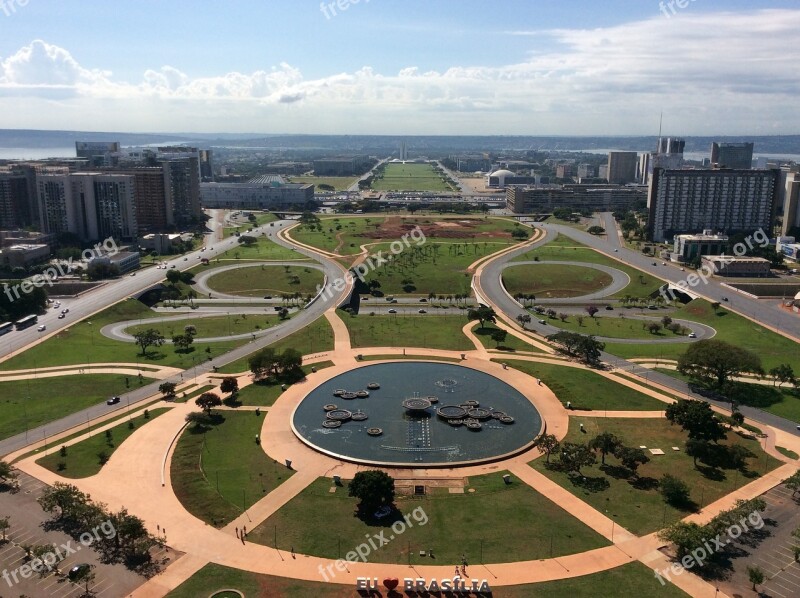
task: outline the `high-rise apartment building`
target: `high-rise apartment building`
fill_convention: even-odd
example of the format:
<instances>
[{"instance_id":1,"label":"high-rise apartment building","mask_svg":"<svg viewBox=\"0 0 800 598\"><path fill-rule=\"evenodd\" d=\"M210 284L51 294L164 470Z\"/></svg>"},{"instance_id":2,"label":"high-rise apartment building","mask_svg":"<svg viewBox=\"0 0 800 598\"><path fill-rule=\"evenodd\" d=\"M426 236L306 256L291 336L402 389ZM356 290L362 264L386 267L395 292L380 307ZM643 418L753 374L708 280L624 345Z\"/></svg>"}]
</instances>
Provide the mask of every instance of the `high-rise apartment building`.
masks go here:
<instances>
[{"instance_id":1,"label":"high-rise apartment building","mask_svg":"<svg viewBox=\"0 0 800 598\"><path fill-rule=\"evenodd\" d=\"M607 181L611 184L617 184L621 185L636 182L637 166L638 156L636 152L621 152L613 151L609 152L608 161Z\"/></svg>"},{"instance_id":2,"label":"high-rise apartment building","mask_svg":"<svg viewBox=\"0 0 800 598\"><path fill-rule=\"evenodd\" d=\"M656 168L653 173L648 196L649 217L648 232L652 241L662 242L678 234L698 232L707 229L724 232L764 230L767 234L771 234L775 216L780 176L779 170L668 170Z\"/></svg>"},{"instance_id":3,"label":"high-rise apartment building","mask_svg":"<svg viewBox=\"0 0 800 598\"><path fill-rule=\"evenodd\" d=\"M88 165L92 167L99 167L110 166L114 164L120 152L120 142L86 142L76 141L76 157L88 160Z\"/></svg>"},{"instance_id":4,"label":"high-rise apartment building","mask_svg":"<svg viewBox=\"0 0 800 598\"><path fill-rule=\"evenodd\" d=\"M753 156L754 145L752 142L748 143L713 142L711 150L711 161L712 165L717 165L722 168L738 169L743 170L751 169Z\"/></svg>"},{"instance_id":5,"label":"high-rise apartment building","mask_svg":"<svg viewBox=\"0 0 800 598\"><path fill-rule=\"evenodd\" d=\"M167 204L172 208L174 224L181 226L198 222L202 220L203 216L200 200L200 184L201 180L199 151L195 148L180 146L172 147L159 147L156 160L164 169L167 199Z\"/></svg>"},{"instance_id":6,"label":"high-rise apartment building","mask_svg":"<svg viewBox=\"0 0 800 598\"><path fill-rule=\"evenodd\" d=\"M783 220L781 232L782 236L787 236L792 229L800 228L800 172L791 172L786 175L785 193L783 207Z\"/></svg>"},{"instance_id":7,"label":"high-rise apartment building","mask_svg":"<svg viewBox=\"0 0 800 598\"><path fill-rule=\"evenodd\" d=\"M0 228L6 229L30 226L32 224L31 201L28 191L28 180L23 174L10 172L0 172Z\"/></svg>"}]
</instances>

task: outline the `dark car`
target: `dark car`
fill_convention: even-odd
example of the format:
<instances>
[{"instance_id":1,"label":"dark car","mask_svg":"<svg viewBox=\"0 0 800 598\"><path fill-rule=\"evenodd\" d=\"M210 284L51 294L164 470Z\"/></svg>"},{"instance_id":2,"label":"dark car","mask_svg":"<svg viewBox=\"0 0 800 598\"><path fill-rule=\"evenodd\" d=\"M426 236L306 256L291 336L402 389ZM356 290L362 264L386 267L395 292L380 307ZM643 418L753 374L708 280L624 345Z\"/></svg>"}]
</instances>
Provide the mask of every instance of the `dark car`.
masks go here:
<instances>
[{"instance_id":1,"label":"dark car","mask_svg":"<svg viewBox=\"0 0 800 598\"><path fill-rule=\"evenodd\" d=\"M608 310L612 310L614 309L613 306L609 305L606 305L605 309Z\"/></svg>"},{"instance_id":2,"label":"dark car","mask_svg":"<svg viewBox=\"0 0 800 598\"><path fill-rule=\"evenodd\" d=\"M91 569L93 566L87 563L82 563L74 566L70 569L67 576L69 580L74 582L82 579Z\"/></svg>"},{"instance_id":3,"label":"dark car","mask_svg":"<svg viewBox=\"0 0 800 598\"><path fill-rule=\"evenodd\" d=\"M114 396L110 398L109 398L106 403L108 405L114 405L119 403L121 399L119 396Z\"/></svg>"}]
</instances>

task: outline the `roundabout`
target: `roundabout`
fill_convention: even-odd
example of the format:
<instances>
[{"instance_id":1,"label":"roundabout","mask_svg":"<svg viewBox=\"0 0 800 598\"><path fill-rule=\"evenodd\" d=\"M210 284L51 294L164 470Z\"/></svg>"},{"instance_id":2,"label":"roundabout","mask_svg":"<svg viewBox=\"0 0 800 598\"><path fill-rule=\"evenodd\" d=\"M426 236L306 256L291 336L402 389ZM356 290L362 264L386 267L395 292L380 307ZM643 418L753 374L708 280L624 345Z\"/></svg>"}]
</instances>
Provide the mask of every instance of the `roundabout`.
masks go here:
<instances>
[{"instance_id":1,"label":"roundabout","mask_svg":"<svg viewBox=\"0 0 800 598\"><path fill-rule=\"evenodd\" d=\"M510 385L491 374L463 366L445 363L412 361L367 365L338 375L317 386L302 398L291 416L291 425L296 437L313 449L334 458L352 462L395 467L448 467L500 460L529 449L543 428L543 418L531 400ZM375 380L380 380L380 390L373 390L367 397L351 399L358 405L359 418L353 417L355 409L330 410L330 398L343 388L360 389ZM381 429L380 439L369 430ZM444 395L440 398L433 396L434 391ZM361 395L357 391L345 394Z\"/></svg>"}]
</instances>

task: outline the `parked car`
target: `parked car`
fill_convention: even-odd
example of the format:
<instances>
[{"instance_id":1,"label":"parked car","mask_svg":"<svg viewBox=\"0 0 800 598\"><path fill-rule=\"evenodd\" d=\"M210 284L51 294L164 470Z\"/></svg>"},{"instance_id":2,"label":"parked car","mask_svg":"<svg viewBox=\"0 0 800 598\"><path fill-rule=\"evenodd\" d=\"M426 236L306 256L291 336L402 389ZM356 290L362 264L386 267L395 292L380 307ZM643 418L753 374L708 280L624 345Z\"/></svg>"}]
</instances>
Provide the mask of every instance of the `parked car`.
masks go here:
<instances>
[{"instance_id":1,"label":"parked car","mask_svg":"<svg viewBox=\"0 0 800 598\"><path fill-rule=\"evenodd\" d=\"M110 398L106 401L107 406L108 405L114 405L119 403L121 399L119 396L114 396Z\"/></svg>"},{"instance_id":2,"label":"parked car","mask_svg":"<svg viewBox=\"0 0 800 598\"><path fill-rule=\"evenodd\" d=\"M76 581L81 580L86 573L91 569L91 565L87 563L81 563L77 564L70 569L67 576L70 581Z\"/></svg>"}]
</instances>

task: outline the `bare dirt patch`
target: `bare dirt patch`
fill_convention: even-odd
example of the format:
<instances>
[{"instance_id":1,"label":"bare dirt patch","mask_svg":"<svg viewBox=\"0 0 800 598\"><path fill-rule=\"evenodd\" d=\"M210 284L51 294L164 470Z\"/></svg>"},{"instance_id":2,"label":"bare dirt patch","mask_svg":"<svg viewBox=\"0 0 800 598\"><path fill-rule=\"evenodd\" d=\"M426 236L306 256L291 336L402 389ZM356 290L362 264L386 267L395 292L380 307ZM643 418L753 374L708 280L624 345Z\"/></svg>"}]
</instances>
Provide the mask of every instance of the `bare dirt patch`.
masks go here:
<instances>
[{"instance_id":1,"label":"bare dirt patch","mask_svg":"<svg viewBox=\"0 0 800 598\"><path fill-rule=\"evenodd\" d=\"M488 238L501 239L511 238L511 234L504 231L482 231L478 229L484 221L479 219L441 220L434 221L426 220L410 220L397 217L388 217L380 226L364 232L357 236L373 239L398 239L418 226L426 237L452 239L484 239Z\"/></svg>"}]
</instances>

